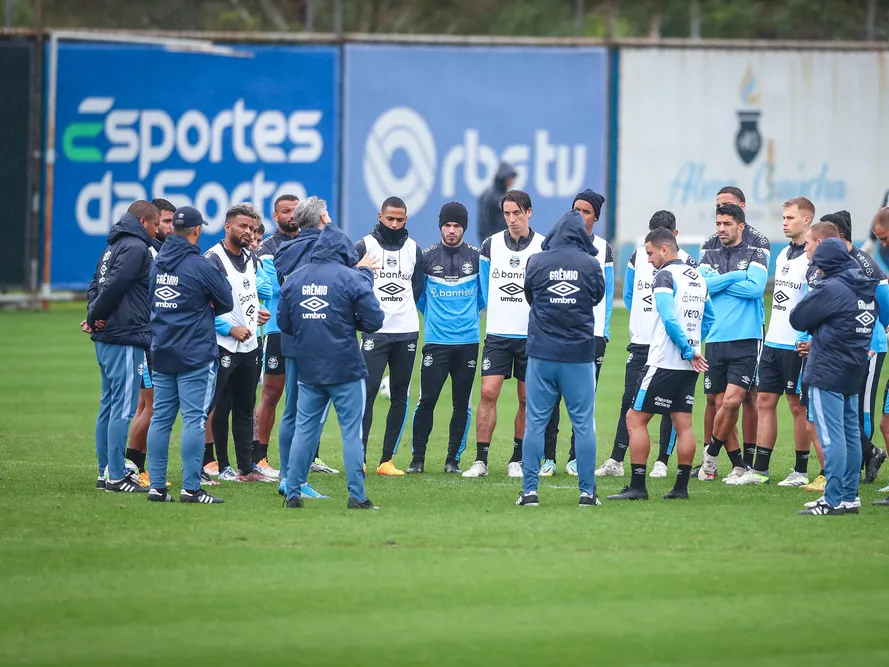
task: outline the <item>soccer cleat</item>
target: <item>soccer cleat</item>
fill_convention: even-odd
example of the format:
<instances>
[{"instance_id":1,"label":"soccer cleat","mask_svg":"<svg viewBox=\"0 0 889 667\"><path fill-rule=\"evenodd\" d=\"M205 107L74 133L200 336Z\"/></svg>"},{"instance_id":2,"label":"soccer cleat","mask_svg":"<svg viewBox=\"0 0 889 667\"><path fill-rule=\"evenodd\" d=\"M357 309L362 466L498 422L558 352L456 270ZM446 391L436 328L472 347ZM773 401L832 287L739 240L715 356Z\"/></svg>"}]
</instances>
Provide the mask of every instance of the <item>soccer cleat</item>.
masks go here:
<instances>
[{"instance_id":1,"label":"soccer cleat","mask_svg":"<svg viewBox=\"0 0 889 667\"><path fill-rule=\"evenodd\" d=\"M873 501L872 505L879 506L889 506L889 497L886 498L881 500L879 500Z\"/></svg>"},{"instance_id":2,"label":"soccer cleat","mask_svg":"<svg viewBox=\"0 0 889 667\"><path fill-rule=\"evenodd\" d=\"M488 475L488 467L486 463L481 461L475 461L469 469L462 473L462 477L467 478L474 478L483 477Z\"/></svg>"},{"instance_id":3,"label":"soccer cleat","mask_svg":"<svg viewBox=\"0 0 889 667\"><path fill-rule=\"evenodd\" d=\"M413 461L410 465L405 471L406 474L424 474L424 461Z\"/></svg>"},{"instance_id":4,"label":"soccer cleat","mask_svg":"<svg viewBox=\"0 0 889 667\"><path fill-rule=\"evenodd\" d=\"M324 495L318 492L307 482L301 485L300 490L300 494L302 498L307 499L329 499L329 496Z\"/></svg>"},{"instance_id":5,"label":"soccer cleat","mask_svg":"<svg viewBox=\"0 0 889 667\"><path fill-rule=\"evenodd\" d=\"M840 507L844 508L847 514L858 514L861 507L860 497L856 497L855 501L845 501L841 502Z\"/></svg>"},{"instance_id":6,"label":"soccer cleat","mask_svg":"<svg viewBox=\"0 0 889 667\"><path fill-rule=\"evenodd\" d=\"M805 515L821 516L825 515L841 515L846 513L846 509L842 505L838 507L832 507L824 501L820 499L813 507L797 511L799 515Z\"/></svg>"},{"instance_id":7,"label":"soccer cleat","mask_svg":"<svg viewBox=\"0 0 889 667\"><path fill-rule=\"evenodd\" d=\"M138 478L138 482L140 486L150 488L150 481L148 471L144 471L139 474Z\"/></svg>"},{"instance_id":8,"label":"soccer cleat","mask_svg":"<svg viewBox=\"0 0 889 667\"><path fill-rule=\"evenodd\" d=\"M201 475L201 480L200 484L208 486L216 486L221 485L219 481L213 479L209 474L202 470ZM167 485L169 486L169 481Z\"/></svg>"},{"instance_id":9,"label":"soccer cleat","mask_svg":"<svg viewBox=\"0 0 889 667\"><path fill-rule=\"evenodd\" d=\"M98 476L97 479L95 488L98 490L103 490L105 489L106 481L104 477L102 476Z\"/></svg>"},{"instance_id":10,"label":"soccer cleat","mask_svg":"<svg viewBox=\"0 0 889 667\"><path fill-rule=\"evenodd\" d=\"M516 506L537 507L539 504L539 500L537 492L531 492L526 494L524 493L521 494L515 503Z\"/></svg>"},{"instance_id":11,"label":"soccer cleat","mask_svg":"<svg viewBox=\"0 0 889 667\"><path fill-rule=\"evenodd\" d=\"M826 482L826 478L822 475L818 475L810 484L805 485L801 487L803 491L812 492L818 492L823 494L825 489Z\"/></svg>"},{"instance_id":12,"label":"soccer cleat","mask_svg":"<svg viewBox=\"0 0 889 667\"><path fill-rule=\"evenodd\" d=\"M555 474L556 470L556 465L555 461L550 459L545 459L539 471L539 476L544 477L551 477Z\"/></svg>"},{"instance_id":13,"label":"soccer cleat","mask_svg":"<svg viewBox=\"0 0 889 667\"><path fill-rule=\"evenodd\" d=\"M738 485L740 479L742 479L747 472L746 468L742 466L735 466L732 470L723 480L724 483L731 485Z\"/></svg>"},{"instance_id":14,"label":"soccer cleat","mask_svg":"<svg viewBox=\"0 0 889 667\"><path fill-rule=\"evenodd\" d=\"M724 479L724 484L741 486L770 484L770 477L768 473L764 473L752 470L747 470L739 467L733 469L732 473ZM739 475L735 476L735 471L744 471Z\"/></svg>"},{"instance_id":15,"label":"soccer cleat","mask_svg":"<svg viewBox=\"0 0 889 667\"><path fill-rule=\"evenodd\" d=\"M668 469L666 464L660 461L656 461L651 472L649 474L649 478L667 478Z\"/></svg>"},{"instance_id":16,"label":"soccer cleat","mask_svg":"<svg viewBox=\"0 0 889 667\"><path fill-rule=\"evenodd\" d=\"M281 478L279 483L278 490L278 494L282 496L286 496L286 478Z\"/></svg>"},{"instance_id":17,"label":"soccer cleat","mask_svg":"<svg viewBox=\"0 0 889 667\"><path fill-rule=\"evenodd\" d=\"M219 482L226 481L238 481L238 474L229 466L227 466L221 470L218 475Z\"/></svg>"},{"instance_id":18,"label":"soccer cleat","mask_svg":"<svg viewBox=\"0 0 889 667\"><path fill-rule=\"evenodd\" d=\"M444 472L448 474L463 474L457 463L452 461L446 462Z\"/></svg>"},{"instance_id":19,"label":"soccer cleat","mask_svg":"<svg viewBox=\"0 0 889 667\"><path fill-rule=\"evenodd\" d=\"M523 478L522 462L510 462L507 467L507 476L510 478Z\"/></svg>"},{"instance_id":20,"label":"soccer cleat","mask_svg":"<svg viewBox=\"0 0 889 667\"><path fill-rule=\"evenodd\" d=\"M360 510L379 510L380 508L374 505L372 501L368 497L363 501L358 501L354 498L350 497L347 504L347 509Z\"/></svg>"},{"instance_id":21,"label":"soccer cleat","mask_svg":"<svg viewBox=\"0 0 889 667\"><path fill-rule=\"evenodd\" d=\"M570 475L576 477L578 476L576 459L571 459L566 465L565 472Z\"/></svg>"},{"instance_id":22,"label":"soccer cleat","mask_svg":"<svg viewBox=\"0 0 889 667\"><path fill-rule=\"evenodd\" d=\"M794 470L786 478L776 485L780 487L800 487L808 484L809 482L807 474L798 472Z\"/></svg>"},{"instance_id":23,"label":"soccer cleat","mask_svg":"<svg viewBox=\"0 0 889 667\"><path fill-rule=\"evenodd\" d=\"M876 446L874 452L871 458L867 463L865 467L865 471L863 483L868 484L873 483L877 477L881 467L887 459L887 452Z\"/></svg>"},{"instance_id":24,"label":"soccer cleat","mask_svg":"<svg viewBox=\"0 0 889 667\"><path fill-rule=\"evenodd\" d=\"M304 508L304 504L301 495L297 495L285 500L284 503L284 507L291 509Z\"/></svg>"},{"instance_id":25,"label":"soccer cleat","mask_svg":"<svg viewBox=\"0 0 889 667\"><path fill-rule=\"evenodd\" d=\"M258 482L273 483L279 480L267 477L257 469L254 465L253 471L245 475L239 472L236 477L235 482Z\"/></svg>"},{"instance_id":26,"label":"soccer cleat","mask_svg":"<svg viewBox=\"0 0 889 667\"><path fill-rule=\"evenodd\" d=\"M601 506L602 504L600 500L596 494L591 495L585 492L580 494L578 505L581 507L597 506Z\"/></svg>"},{"instance_id":27,"label":"soccer cleat","mask_svg":"<svg viewBox=\"0 0 889 667\"><path fill-rule=\"evenodd\" d=\"M210 462L203 466L203 471L207 473L209 476L216 477L220 476L220 471L218 466L218 462L214 460Z\"/></svg>"},{"instance_id":28,"label":"soccer cleat","mask_svg":"<svg viewBox=\"0 0 889 667\"><path fill-rule=\"evenodd\" d=\"M339 470L333 468L329 466L325 463L319 458L315 458L313 462L310 467L310 472L316 473L329 474L336 475L334 474L339 474Z\"/></svg>"},{"instance_id":29,"label":"soccer cleat","mask_svg":"<svg viewBox=\"0 0 889 667\"><path fill-rule=\"evenodd\" d=\"M703 460L698 473L698 481L711 481L715 479L717 472L717 468L718 458L710 455L705 450L703 456Z\"/></svg>"},{"instance_id":30,"label":"soccer cleat","mask_svg":"<svg viewBox=\"0 0 889 667\"><path fill-rule=\"evenodd\" d=\"M889 493L889 485L878 490L879 493Z\"/></svg>"},{"instance_id":31,"label":"soccer cleat","mask_svg":"<svg viewBox=\"0 0 889 667\"><path fill-rule=\"evenodd\" d=\"M182 489L180 495L180 502L184 503L203 504L223 504L225 500L213 496L200 489L196 491L192 492Z\"/></svg>"},{"instance_id":32,"label":"soccer cleat","mask_svg":"<svg viewBox=\"0 0 889 667\"><path fill-rule=\"evenodd\" d=\"M804 503L804 507L807 508L812 508L821 503L825 501L825 499L823 495L817 499L816 500Z\"/></svg>"},{"instance_id":33,"label":"soccer cleat","mask_svg":"<svg viewBox=\"0 0 889 667\"><path fill-rule=\"evenodd\" d=\"M375 472L379 475L388 476L404 476L405 472L397 468L394 464L392 460L389 460L380 464Z\"/></svg>"},{"instance_id":34,"label":"soccer cleat","mask_svg":"<svg viewBox=\"0 0 889 667\"><path fill-rule=\"evenodd\" d=\"M689 498L687 489L679 490L674 488L669 492L662 497L667 500L676 499L684 499L688 500Z\"/></svg>"},{"instance_id":35,"label":"soccer cleat","mask_svg":"<svg viewBox=\"0 0 889 667\"><path fill-rule=\"evenodd\" d=\"M595 476L602 477L607 476L620 477L624 477L624 467L623 462L620 462L612 458L608 458L598 469L595 470ZM575 462L575 472L576 470L576 460Z\"/></svg>"},{"instance_id":36,"label":"soccer cleat","mask_svg":"<svg viewBox=\"0 0 889 667\"><path fill-rule=\"evenodd\" d=\"M280 476L280 471L272 467L269 463L268 458L264 458L255 464L255 468L257 468L261 473L267 477L274 479L278 479Z\"/></svg>"},{"instance_id":37,"label":"soccer cleat","mask_svg":"<svg viewBox=\"0 0 889 667\"><path fill-rule=\"evenodd\" d=\"M171 494L165 489L161 490L155 489L150 489L147 495L147 500L153 502L160 502L171 503L176 501Z\"/></svg>"},{"instance_id":38,"label":"soccer cleat","mask_svg":"<svg viewBox=\"0 0 889 667\"><path fill-rule=\"evenodd\" d=\"M109 493L147 493L149 489L139 486L138 481L133 479L130 477L126 477L117 482L106 480L104 490Z\"/></svg>"},{"instance_id":39,"label":"soccer cleat","mask_svg":"<svg viewBox=\"0 0 889 667\"><path fill-rule=\"evenodd\" d=\"M647 490L639 490L629 486L625 486L623 490L619 493L607 496L607 500L648 500L649 496L648 495Z\"/></svg>"}]
</instances>

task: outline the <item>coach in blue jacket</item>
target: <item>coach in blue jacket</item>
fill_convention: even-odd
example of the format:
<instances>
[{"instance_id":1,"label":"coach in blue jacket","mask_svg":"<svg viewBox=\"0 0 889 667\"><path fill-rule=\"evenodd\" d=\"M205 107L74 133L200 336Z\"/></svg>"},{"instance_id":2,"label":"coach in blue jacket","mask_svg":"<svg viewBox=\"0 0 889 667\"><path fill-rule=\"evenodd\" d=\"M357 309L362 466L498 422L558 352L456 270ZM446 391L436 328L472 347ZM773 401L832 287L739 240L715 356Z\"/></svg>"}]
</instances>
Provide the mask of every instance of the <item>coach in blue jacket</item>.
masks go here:
<instances>
[{"instance_id":1,"label":"coach in blue jacket","mask_svg":"<svg viewBox=\"0 0 889 667\"><path fill-rule=\"evenodd\" d=\"M790 313L790 325L798 331L808 331L812 337L802 381L810 387L810 409L813 413L815 426L824 451L826 484L824 497L811 508L801 510L799 514L828 515L858 512L857 496L862 458L858 421L858 395L862 379L868 368L868 355L877 314L875 298L877 280L866 276L841 239L827 238L818 245L812 257L812 265L821 271L824 276Z\"/></svg>"},{"instance_id":2,"label":"coach in blue jacket","mask_svg":"<svg viewBox=\"0 0 889 667\"><path fill-rule=\"evenodd\" d=\"M303 507L300 489L307 478L322 426L322 415L329 400L333 403L342 433L344 462L349 493L348 509L376 509L365 493L364 456L361 429L365 401L367 368L356 338L357 332L373 333L383 326L383 313L373 291L373 273L370 266L356 267L359 258L350 239L336 226L328 224L319 235L313 249L310 263L298 269L286 279L282 287L278 318L281 331L292 336L299 370L299 394L296 431L291 448L286 479L287 508Z\"/></svg>"},{"instance_id":3,"label":"coach in blue jacket","mask_svg":"<svg viewBox=\"0 0 889 667\"><path fill-rule=\"evenodd\" d=\"M543 454L545 429L559 397L563 396L574 430L581 506L599 505L595 490L596 441L594 424L596 343L594 328L594 306L602 300L605 292L605 283L592 241L586 232L580 213L572 210L561 218L543 242L542 251L528 259L525 275L524 292L530 307L527 347L526 407L527 422L523 448L523 493L515 504L536 506L540 461Z\"/></svg>"},{"instance_id":4,"label":"coach in blue jacket","mask_svg":"<svg viewBox=\"0 0 889 667\"><path fill-rule=\"evenodd\" d=\"M159 224L159 210L149 202L140 200L133 203L119 221L113 225L108 236L108 245L99 259L94 276L87 293L88 307L85 330L91 333L102 378L102 390L95 432L99 476L96 486L107 491L132 493L144 491L135 480L126 479L124 464L128 430L137 406L141 377L137 369L150 345L148 275L152 262L151 246ZM108 467L108 481L103 478L103 470Z\"/></svg>"},{"instance_id":5,"label":"coach in blue jacket","mask_svg":"<svg viewBox=\"0 0 889 667\"><path fill-rule=\"evenodd\" d=\"M173 502L166 488L166 478L170 435L178 413L182 411L182 435L181 439L182 477L181 502L211 504L223 502L200 489L202 463L206 422L215 387L218 355L214 317L233 310L233 296L228 280L213 263L202 255L197 245L205 222L199 212L191 207L180 207L173 215L173 234L168 236L150 272L149 282L152 296L151 319L154 397L154 410L147 438L150 486L148 501Z\"/></svg>"}]
</instances>

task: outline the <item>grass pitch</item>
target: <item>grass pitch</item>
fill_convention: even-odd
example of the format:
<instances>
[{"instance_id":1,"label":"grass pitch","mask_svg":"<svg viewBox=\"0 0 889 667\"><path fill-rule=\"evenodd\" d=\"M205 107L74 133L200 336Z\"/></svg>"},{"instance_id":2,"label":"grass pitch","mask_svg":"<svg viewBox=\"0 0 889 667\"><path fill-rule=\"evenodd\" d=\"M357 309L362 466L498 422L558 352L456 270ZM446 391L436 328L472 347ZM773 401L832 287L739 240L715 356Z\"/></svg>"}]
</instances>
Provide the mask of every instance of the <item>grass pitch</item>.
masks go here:
<instances>
[{"instance_id":1,"label":"grass pitch","mask_svg":"<svg viewBox=\"0 0 889 667\"><path fill-rule=\"evenodd\" d=\"M881 620L889 604L887 512L869 506L887 475L862 491L863 509L859 517L798 517L794 511L813 495L771 486L746 488L691 482L689 503L661 501L673 478L651 482L649 503L607 503L601 508L578 509L576 480L564 474L569 429L564 419L557 476L541 482L539 509L512 506L521 486L504 475L513 437L514 385L507 383L491 449L491 477L470 481L442 474L450 394L442 394L424 476L368 479L368 494L383 510L373 513L346 512L345 477L312 476L312 484L333 499L308 502L304 511L285 511L273 485L248 484L214 487L227 504L218 507L148 504L143 497L96 492L93 428L100 381L91 343L77 328L84 307L70 304L45 313L0 313L5 339L0 355L0 665L509 665L700 666L889 665L889 646ZM598 394L599 462L608 456L618 412L627 339L625 311L617 311ZM777 482L793 467L789 419L782 404L779 441L772 467ZM326 428L321 453L333 466L342 463L335 421ZM379 400L368 459L376 465L387 403ZM395 461L403 467L410 461L409 429ZM600 496L617 491L627 480L602 479ZM473 438L464 456L464 467L474 459ZM179 481L175 454L170 479Z\"/></svg>"}]
</instances>

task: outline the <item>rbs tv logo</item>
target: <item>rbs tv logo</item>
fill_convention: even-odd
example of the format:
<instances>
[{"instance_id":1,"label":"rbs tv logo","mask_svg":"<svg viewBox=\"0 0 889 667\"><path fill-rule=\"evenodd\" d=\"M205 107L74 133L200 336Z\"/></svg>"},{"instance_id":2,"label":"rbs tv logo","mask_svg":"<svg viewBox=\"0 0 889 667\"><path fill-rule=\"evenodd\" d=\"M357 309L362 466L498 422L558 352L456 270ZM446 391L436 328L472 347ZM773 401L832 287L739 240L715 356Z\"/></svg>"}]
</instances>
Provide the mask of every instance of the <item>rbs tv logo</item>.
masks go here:
<instances>
[{"instance_id":1,"label":"rbs tv logo","mask_svg":"<svg viewBox=\"0 0 889 667\"><path fill-rule=\"evenodd\" d=\"M538 129L523 143L508 145L499 153L492 147L483 143L478 129L466 128L463 133L463 143L447 148L440 161L435 139L425 119L410 107L394 107L381 114L370 129L365 144L363 172L367 193L376 205L390 195L401 196L410 212L418 212L437 191L444 199L453 198L458 191L458 178L473 197L478 197L491 183L501 160L510 163L517 173L513 188L529 191L534 196L547 198L568 197L582 189L586 176L587 148L584 144L566 145L551 144L549 130ZM403 152L409 164L401 175L392 165L396 155Z\"/></svg>"},{"instance_id":2,"label":"rbs tv logo","mask_svg":"<svg viewBox=\"0 0 889 667\"><path fill-rule=\"evenodd\" d=\"M252 109L241 99L209 116L197 109L189 109L177 117L159 108L117 108L113 97L86 97L76 108L80 119L66 126L59 137L62 154L71 163L103 163L107 169L98 179L83 184L76 199L75 218L83 234L104 235L134 200L163 197L178 205L192 205L203 211L209 223L209 234L221 231L226 209L235 202L250 201L264 212L279 194L290 193L304 199L306 190L302 183L268 178L265 170L275 166L317 162L324 152L324 139L317 127L323 117L320 110L297 110L288 114L276 109ZM117 165L132 165L128 170Z\"/></svg>"}]
</instances>

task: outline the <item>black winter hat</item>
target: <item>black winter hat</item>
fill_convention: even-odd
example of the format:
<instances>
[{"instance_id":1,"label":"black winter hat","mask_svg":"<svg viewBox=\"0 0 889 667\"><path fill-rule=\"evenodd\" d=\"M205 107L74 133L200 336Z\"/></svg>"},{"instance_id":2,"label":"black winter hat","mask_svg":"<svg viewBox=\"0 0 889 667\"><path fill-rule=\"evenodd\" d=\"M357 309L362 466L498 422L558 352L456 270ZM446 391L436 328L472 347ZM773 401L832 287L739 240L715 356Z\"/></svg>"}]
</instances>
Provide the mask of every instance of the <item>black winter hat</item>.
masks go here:
<instances>
[{"instance_id":1,"label":"black winter hat","mask_svg":"<svg viewBox=\"0 0 889 667\"><path fill-rule=\"evenodd\" d=\"M600 219L601 208L605 201L605 197L603 195L599 194L588 188L576 195L573 201L582 200L591 204L595 213L596 219Z\"/></svg>"},{"instance_id":2,"label":"black winter hat","mask_svg":"<svg viewBox=\"0 0 889 667\"><path fill-rule=\"evenodd\" d=\"M468 212L464 205L458 202L448 202L442 206L439 216L439 228L443 227L446 223L455 222L461 226L465 232L468 225Z\"/></svg>"}]
</instances>

